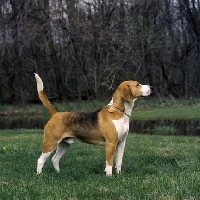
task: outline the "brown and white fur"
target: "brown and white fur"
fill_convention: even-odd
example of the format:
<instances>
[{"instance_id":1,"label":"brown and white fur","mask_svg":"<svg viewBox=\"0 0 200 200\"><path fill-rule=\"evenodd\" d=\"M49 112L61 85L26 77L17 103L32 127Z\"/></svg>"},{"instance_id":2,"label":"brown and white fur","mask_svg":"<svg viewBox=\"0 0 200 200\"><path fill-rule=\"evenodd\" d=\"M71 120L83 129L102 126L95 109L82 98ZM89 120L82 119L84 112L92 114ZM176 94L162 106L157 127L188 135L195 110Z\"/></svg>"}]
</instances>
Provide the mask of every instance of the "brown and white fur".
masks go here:
<instances>
[{"instance_id":1,"label":"brown and white fur","mask_svg":"<svg viewBox=\"0 0 200 200\"><path fill-rule=\"evenodd\" d=\"M112 175L112 169L115 151L116 151L116 172L119 173L121 172L122 161L126 138L128 134L130 117L135 100L139 97L151 95L151 87L148 85L142 85L135 81L126 81L121 83L115 92L110 103L101 109L94 112L86 113L88 112L57 112L53 106L52 106L43 90L43 83L40 77L36 73L35 76L37 83L37 88L39 97L42 102L47 108L52 116L45 126L44 131L43 150L37 164L37 172L38 174L42 173L42 169L45 162L52 152L56 149L56 152L52 159L55 170L59 172L59 162L61 158L66 152L70 145L77 139L78 139L86 143L106 145L106 164L105 171L108 176Z\"/></svg>"}]
</instances>

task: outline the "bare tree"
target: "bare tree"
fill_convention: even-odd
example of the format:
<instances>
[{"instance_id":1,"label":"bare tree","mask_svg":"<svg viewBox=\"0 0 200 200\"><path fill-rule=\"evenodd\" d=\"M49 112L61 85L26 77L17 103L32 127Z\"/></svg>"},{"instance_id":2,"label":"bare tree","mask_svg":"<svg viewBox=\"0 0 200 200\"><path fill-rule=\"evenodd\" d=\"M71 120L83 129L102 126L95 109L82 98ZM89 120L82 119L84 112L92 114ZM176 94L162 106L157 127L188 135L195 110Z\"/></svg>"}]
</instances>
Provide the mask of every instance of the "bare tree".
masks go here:
<instances>
[{"instance_id":1,"label":"bare tree","mask_svg":"<svg viewBox=\"0 0 200 200\"><path fill-rule=\"evenodd\" d=\"M121 81L129 79L136 79L143 83L149 83L155 87L157 97L171 96L180 98L199 95L200 87L199 74L200 52L200 22L199 1L195 0L141 0L137 1L121 0L97 0L87 1L47 0L43 1L21 0L17 1L9 0L0 1L0 80L0 96L2 102L19 103L24 104L37 98L33 73L37 71L48 85L46 91L49 97L63 102L75 99L81 100L99 97L106 97Z\"/></svg>"}]
</instances>

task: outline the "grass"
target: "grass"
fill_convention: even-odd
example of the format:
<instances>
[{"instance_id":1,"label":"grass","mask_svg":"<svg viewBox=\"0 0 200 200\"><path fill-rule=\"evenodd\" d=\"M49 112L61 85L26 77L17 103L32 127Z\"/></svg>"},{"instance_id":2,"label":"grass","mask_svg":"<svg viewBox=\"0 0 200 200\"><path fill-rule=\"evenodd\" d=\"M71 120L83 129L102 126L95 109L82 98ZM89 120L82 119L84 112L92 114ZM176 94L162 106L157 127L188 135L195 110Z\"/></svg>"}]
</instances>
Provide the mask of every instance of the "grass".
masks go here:
<instances>
[{"instance_id":1,"label":"grass","mask_svg":"<svg viewBox=\"0 0 200 200\"><path fill-rule=\"evenodd\" d=\"M174 135L176 132L176 128L172 126L162 125L163 126L159 125L157 125L159 126L155 125L152 131L154 133L152 134L163 135Z\"/></svg>"},{"instance_id":2,"label":"grass","mask_svg":"<svg viewBox=\"0 0 200 200\"><path fill-rule=\"evenodd\" d=\"M133 109L131 119L143 120L147 120L154 119L152 120L163 119L199 119L200 117L200 105L175 105L177 106L167 107L159 107L153 108L155 107L149 107L145 109L139 108L138 110L137 108Z\"/></svg>"},{"instance_id":3,"label":"grass","mask_svg":"<svg viewBox=\"0 0 200 200\"><path fill-rule=\"evenodd\" d=\"M105 166L105 148L101 146L97 146L80 143L78 142L71 146L69 152L62 158L60 166L61 168L61 173L56 173L53 168L52 164L49 159L45 164L43 174L39 175L36 174L36 162L41 153L41 146L43 135L42 130L26 130L21 129L17 130L1 130L0 135L0 199L3 200L11 199L30 200L42 199L47 200L53 199L60 200L66 199L71 200L95 199L140 200L155 200L172 199L176 200L189 199L200 199L200 137L184 137L145 135L141 135L129 134L126 145L122 171L121 175L114 174L112 177L106 177L103 171Z\"/></svg>"},{"instance_id":4,"label":"grass","mask_svg":"<svg viewBox=\"0 0 200 200\"><path fill-rule=\"evenodd\" d=\"M200 115L200 100L199 98L195 99L191 98L192 99L173 99L175 100L167 99L158 100L160 99L154 99L142 98L137 101L132 113L131 119L143 120L172 119L199 119Z\"/></svg>"},{"instance_id":5,"label":"grass","mask_svg":"<svg viewBox=\"0 0 200 200\"><path fill-rule=\"evenodd\" d=\"M143 120L169 119L199 119L200 113L200 99L174 99L176 100L164 99L161 100L157 99L152 99L148 98L141 98L137 100L133 109L131 119ZM25 107L9 105L0 106L0 115L7 116L14 115L20 117L24 117L26 114L30 117L44 118L47 119L49 118L49 114L46 108L42 104L34 104L25 106ZM110 100L101 100L103 101L95 100L90 101L74 102L62 104L56 103L53 104L57 111L93 111L103 107L108 104Z\"/></svg>"}]
</instances>

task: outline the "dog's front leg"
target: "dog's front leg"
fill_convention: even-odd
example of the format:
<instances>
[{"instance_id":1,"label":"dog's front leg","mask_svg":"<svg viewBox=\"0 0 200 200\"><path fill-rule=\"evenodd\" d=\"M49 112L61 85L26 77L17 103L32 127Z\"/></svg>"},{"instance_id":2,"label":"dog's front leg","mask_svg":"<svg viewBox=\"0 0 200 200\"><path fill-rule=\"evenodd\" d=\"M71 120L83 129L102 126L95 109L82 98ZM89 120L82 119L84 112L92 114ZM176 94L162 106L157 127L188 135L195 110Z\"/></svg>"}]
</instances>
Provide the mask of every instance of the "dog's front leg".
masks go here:
<instances>
[{"instance_id":1,"label":"dog's front leg","mask_svg":"<svg viewBox=\"0 0 200 200\"><path fill-rule=\"evenodd\" d=\"M114 157L115 150L116 148L116 144L114 143L110 143L106 142L106 167L104 171L105 171L107 176L111 176L112 174L112 169Z\"/></svg>"},{"instance_id":2,"label":"dog's front leg","mask_svg":"<svg viewBox=\"0 0 200 200\"><path fill-rule=\"evenodd\" d=\"M116 150L116 164L115 169L116 167L116 172L119 174L121 171L122 162L124 151L126 138L125 138L120 142L118 144Z\"/></svg>"}]
</instances>

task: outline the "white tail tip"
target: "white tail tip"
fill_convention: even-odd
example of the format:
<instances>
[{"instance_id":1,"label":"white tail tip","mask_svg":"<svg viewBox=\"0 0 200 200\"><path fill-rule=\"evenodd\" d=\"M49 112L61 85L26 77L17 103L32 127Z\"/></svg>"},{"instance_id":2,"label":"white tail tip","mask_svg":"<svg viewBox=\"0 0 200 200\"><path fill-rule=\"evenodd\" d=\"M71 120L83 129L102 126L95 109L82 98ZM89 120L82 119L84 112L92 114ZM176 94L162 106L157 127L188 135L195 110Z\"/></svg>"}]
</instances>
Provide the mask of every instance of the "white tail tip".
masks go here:
<instances>
[{"instance_id":1,"label":"white tail tip","mask_svg":"<svg viewBox=\"0 0 200 200\"><path fill-rule=\"evenodd\" d=\"M35 74L35 78L37 83L37 88L38 92L43 91L44 87L43 88L43 83L41 79L38 74L34 73Z\"/></svg>"}]
</instances>

